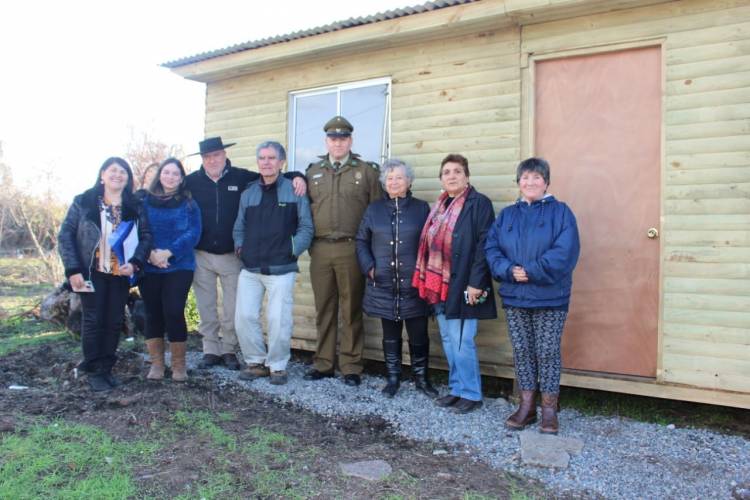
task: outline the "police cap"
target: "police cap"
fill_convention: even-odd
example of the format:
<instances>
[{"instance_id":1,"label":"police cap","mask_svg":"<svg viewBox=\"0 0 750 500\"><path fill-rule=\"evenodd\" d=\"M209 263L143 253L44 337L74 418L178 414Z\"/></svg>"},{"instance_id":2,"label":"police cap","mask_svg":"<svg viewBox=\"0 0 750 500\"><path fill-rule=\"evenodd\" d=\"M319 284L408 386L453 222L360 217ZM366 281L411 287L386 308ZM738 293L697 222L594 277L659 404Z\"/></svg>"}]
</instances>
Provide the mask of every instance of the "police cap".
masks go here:
<instances>
[{"instance_id":1,"label":"police cap","mask_svg":"<svg viewBox=\"0 0 750 500\"><path fill-rule=\"evenodd\" d=\"M327 136L332 137L350 137L353 131L353 126L348 120L341 116L335 116L324 125L324 130Z\"/></svg>"}]
</instances>

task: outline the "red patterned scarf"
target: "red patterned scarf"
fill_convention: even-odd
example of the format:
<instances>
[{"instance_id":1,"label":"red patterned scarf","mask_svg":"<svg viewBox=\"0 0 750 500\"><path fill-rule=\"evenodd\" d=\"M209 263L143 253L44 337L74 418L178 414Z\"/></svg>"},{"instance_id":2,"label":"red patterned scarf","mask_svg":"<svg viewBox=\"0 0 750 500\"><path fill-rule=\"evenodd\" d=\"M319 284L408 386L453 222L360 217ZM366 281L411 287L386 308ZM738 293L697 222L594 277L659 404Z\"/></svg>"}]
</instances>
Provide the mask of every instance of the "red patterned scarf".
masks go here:
<instances>
[{"instance_id":1,"label":"red patterned scarf","mask_svg":"<svg viewBox=\"0 0 750 500\"><path fill-rule=\"evenodd\" d=\"M430 213L421 234L417 256L416 266L412 281L412 286L418 289L420 297L430 304L436 304L447 300L451 270L451 252L453 232L457 220L461 212L471 187L469 186L446 206L447 192L442 193Z\"/></svg>"}]
</instances>

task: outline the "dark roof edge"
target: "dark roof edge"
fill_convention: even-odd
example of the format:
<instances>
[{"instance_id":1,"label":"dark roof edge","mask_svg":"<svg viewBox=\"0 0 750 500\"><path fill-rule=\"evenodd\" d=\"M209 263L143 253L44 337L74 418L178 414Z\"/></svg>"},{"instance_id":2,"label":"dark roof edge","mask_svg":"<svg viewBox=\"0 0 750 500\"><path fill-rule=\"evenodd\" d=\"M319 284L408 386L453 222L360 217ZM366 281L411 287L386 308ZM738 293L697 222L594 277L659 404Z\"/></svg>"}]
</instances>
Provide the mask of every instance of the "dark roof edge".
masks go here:
<instances>
[{"instance_id":1,"label":"dark roof edge","mask_svg":"<svg viewBox=\"0 0 750 500\"><path fill-rule=\"evenodd\" d=\"M480 0L437 0L414 6L390 10L368 16L353 18L309 29L246 42L215 50L163 63L161 66L172 69L239 52L256 49L323 34L408 16L449 7L476 2Z\"/></svg>"}]
</instances>

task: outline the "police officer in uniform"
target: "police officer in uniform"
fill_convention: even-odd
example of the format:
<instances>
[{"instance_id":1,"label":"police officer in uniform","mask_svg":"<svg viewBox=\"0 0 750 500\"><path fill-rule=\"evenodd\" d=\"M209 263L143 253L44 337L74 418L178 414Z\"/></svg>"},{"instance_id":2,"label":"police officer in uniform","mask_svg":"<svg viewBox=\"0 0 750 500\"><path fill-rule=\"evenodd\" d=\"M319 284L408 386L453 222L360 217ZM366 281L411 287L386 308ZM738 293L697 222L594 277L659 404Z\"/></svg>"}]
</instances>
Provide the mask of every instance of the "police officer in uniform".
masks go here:
<instances>
[{"instance_id":1,"label":"police officer in uniform","mask_svg":"<svg viewBox=\"0 0 750 500\"><path fill-rule=\"evenodd\" d=\"M362 312L362 301L365 282L356 258L355 237L366 207L383 196L377 164L365 161L351 151L353 126L344 117L336 116L325 124L327 155L320 156L320 161L309 165L306 172L315 232L315 236L310 252L311 257L310 272L316 310L317 343L313 367L305 375L305 380L316 380L334 376L336 347L339 340L339 368L347 385L358 386L361 382L364 335ZM338 333L338 315L340 309L342 320L342 332Z\"/></svg>"}]
</instances>

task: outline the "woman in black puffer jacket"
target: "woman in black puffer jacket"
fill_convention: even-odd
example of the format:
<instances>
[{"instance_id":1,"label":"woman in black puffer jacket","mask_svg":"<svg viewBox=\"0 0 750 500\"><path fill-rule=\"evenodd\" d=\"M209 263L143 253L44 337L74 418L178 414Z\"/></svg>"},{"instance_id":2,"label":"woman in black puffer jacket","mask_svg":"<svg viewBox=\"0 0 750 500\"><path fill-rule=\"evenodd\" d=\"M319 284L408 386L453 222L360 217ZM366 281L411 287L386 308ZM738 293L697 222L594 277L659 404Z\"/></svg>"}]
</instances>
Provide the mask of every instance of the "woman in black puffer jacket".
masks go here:
<instances>
[{"instance_id":1,"label":"woman in black puffer jacket","mask_svg":"<svg viewBox=\"0 0 750 500\"><path fill-rule=\"evenodd\" d=\"M120 384L112 374L112 369L117 359L116 351L124 320L124 311L130 285L130 278L142 271L151 243L151 234L146 213L142 205L133 194L133 174L127 162L120 157L110 157L100 167L94 187L75 197L62 224L58 237L58 248L71 289L79 294L82 305L82 326L81 337L83 356L79 369L88 374L87 380L93 391L108 391ZM126 228L131 235L131 242L137 234L137 244L132 254L127 250L122 250L126 261L121 261L118 252L121 246L117 241Z\"/></svg>"},{"instance_id":2,"label":"woman in black puffer jacket","mask_svg":"<svg viewBox=\"0 0 750 500\"><path fill-rule=\"evenodd\" d=\"M438 393L431 385L427 377L429 352L429 341L427 323L430 309L411 285L411 278L414 272L420 234L430 210L426 202L412 197L410 190L414 177L412 169L400 160L392 159L385 162L381 169L381 182L387 194L383 198L369 205L364 215L357 234L356 245L359 264L368 279L362 308L369 316L381 318L383 332L383 351L388 374L387 383L382 392L389 397L394 397L400 385L402 354L402 330L405 323L409 341L412 371L416 388L430 397L436 397Z\"/></svg>"}]
</instances>

